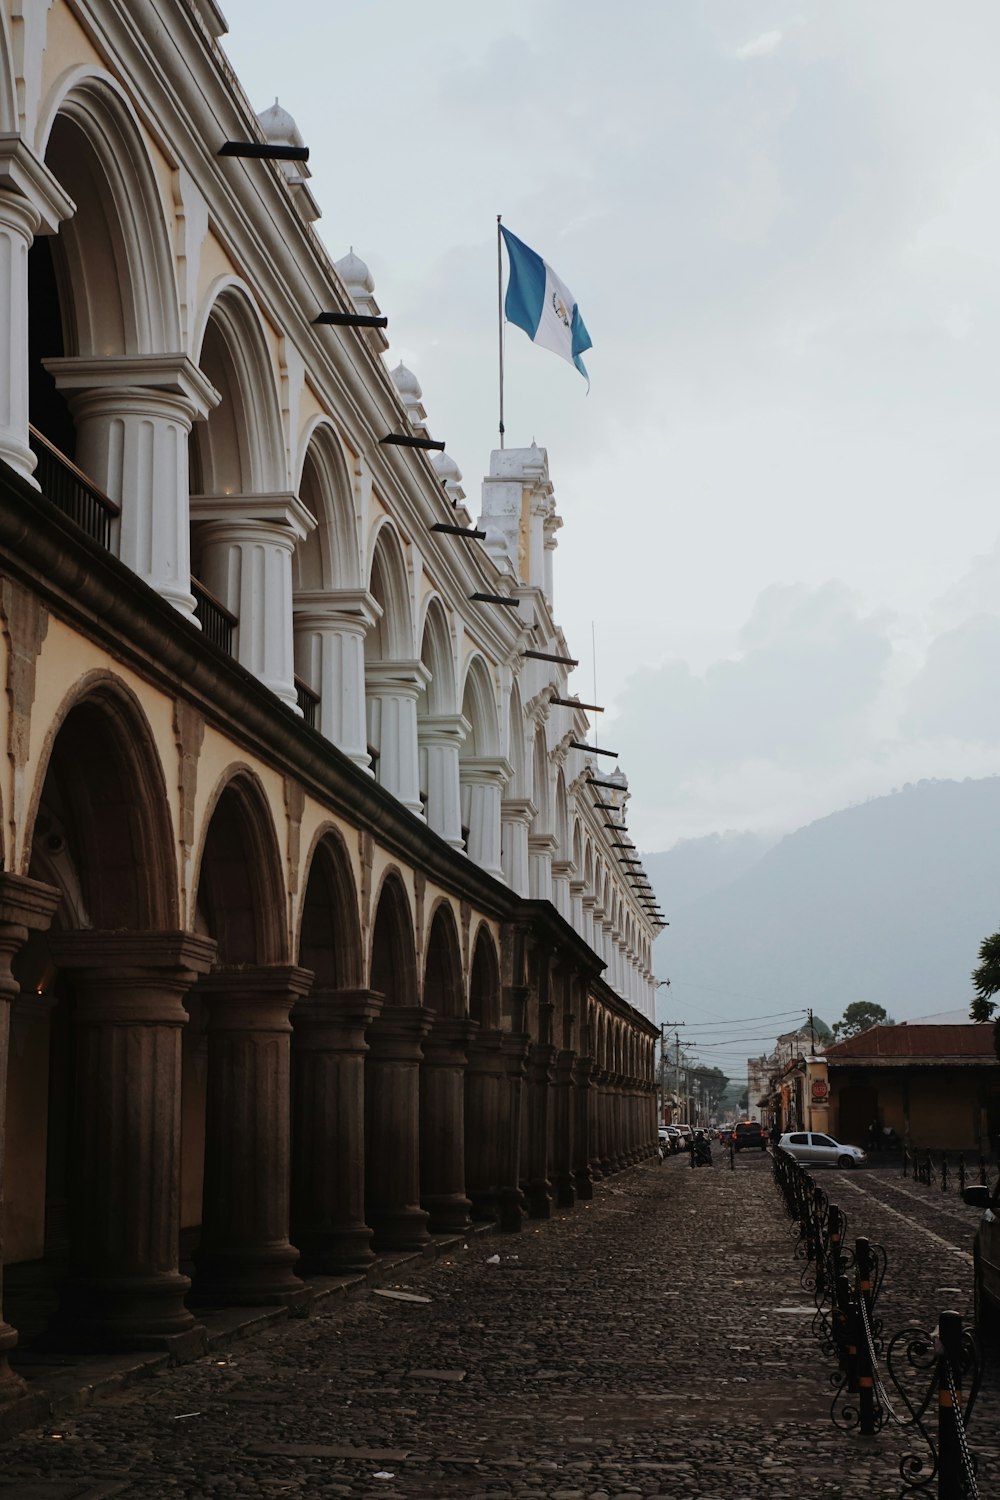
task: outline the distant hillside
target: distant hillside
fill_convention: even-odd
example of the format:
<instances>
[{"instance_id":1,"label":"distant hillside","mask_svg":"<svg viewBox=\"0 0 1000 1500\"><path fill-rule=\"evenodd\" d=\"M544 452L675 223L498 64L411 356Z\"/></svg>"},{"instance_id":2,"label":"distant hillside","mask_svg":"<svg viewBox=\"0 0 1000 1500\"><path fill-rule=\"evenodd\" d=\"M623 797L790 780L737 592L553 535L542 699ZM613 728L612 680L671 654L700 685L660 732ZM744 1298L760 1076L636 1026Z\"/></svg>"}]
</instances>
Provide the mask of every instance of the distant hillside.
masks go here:
<instances>
[{"instance_id":1,"label":"distant hillside","mask_svg":"<svg viewBox=\"0 0 1000 1500\"><path fill-rule=\"evenodd\" d=\"M643 857L671 925L653 950L656 972L673 980L672 1002L703 1003L717 1013L730 1017L811 1005L832 1024L852 1000L866 999L882 1004L898 1020L967 1005L971 990L969 978L982 937L1000 927L1000 776L981 780L925 782L831 815L787 836L733 878L690 899L683 883L686 859L694 885L701 878L698 851Z\"/></svg>"},{"instance_id":2,"label":"distant hillside","mask_svg":"<svg viewBox=\"0 0 1000 1500\"><path fill-rule=\"evenodd\" d=\"M705 895L733 881L759 862L776 841L750 832L726 832L695 839L682 840L668 851L643 855L644 866L668 916L685 908Z\"/></svg>"}]
</instances>

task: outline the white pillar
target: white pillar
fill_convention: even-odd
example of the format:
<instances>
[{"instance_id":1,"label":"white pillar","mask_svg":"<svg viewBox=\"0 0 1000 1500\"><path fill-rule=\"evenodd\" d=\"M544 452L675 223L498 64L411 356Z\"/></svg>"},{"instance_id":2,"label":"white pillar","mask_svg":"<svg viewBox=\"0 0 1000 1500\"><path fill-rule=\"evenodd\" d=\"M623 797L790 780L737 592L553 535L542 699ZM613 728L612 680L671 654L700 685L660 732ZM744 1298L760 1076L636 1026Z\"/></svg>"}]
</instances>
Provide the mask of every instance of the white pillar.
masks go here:
<instances>
[{"instance_id":1,"label":"white pillar","mask_svg":"<svg viewBox=\"0 0 1000 1500\"><path fill-rule=\"evenodd\" d=\"M293 601L295 673L320 697L317 722L318 730L362 769L372 771L367 746L364 643L366 635L378 617L379 605L365 590L298 592Z\"/></svg>"},{"instance_id":2,"label":"white pillar","mask_svg":"<svg viewBox=\"0 0 1000 1500\"><path fill-rule=\"evenodd\" d=\"M528 843L530 825L536 810L534 803L526 799L505 799L501 802L501 853L504 881L517 896L528 897L530 883Z\"/></svg>"},{"instance_id":3,"label":"white pillar","mask_svg":"<svg viewBox=\"0 0 1000 1500\"><path fill-rule=\"evenodd\" d=\"M295 495L278 495L200 496L191 498L192 518L201 523L197 536L201 581L239 620L234 635L234 653L237 659L283 701L297 710L294 670L292 614L292 556L297 542L305 538L317 522Z\"/></svg>"},{"instance_id":4,"label":"white pillar","mask_svg":"<svg viewBox=\"0 0 1000 1500\"><path fill-rule=\"evenodd\" d=\"M592 893L583 895L581 901L583 916L583 938L593 952L598 953L594 916L596 903L595 898Z\"/></svg>"},{"instance_id":5,"label":"white pillar","mask_svg":"<svg viewBox=\"0 0 1000 1500\"><path fill-rule=\"evenodd\" d=\"M569 883L570 903L570 909L569 920L571 925L578 934L586 940L586 930L584 918L583 899L586 887L583 881L570 879Z\"/></svg>"},{"instance_id":6,"label":"white pillar","mask_svg":"<svg viewBox=\"0 0 1000 1500\"><path fill-rule=\"evenodd\" d=\"M51 359L45 362L59 389L67 393L77 432L76 464L95 484L120 506L117 549L120 560L183 614L193 615L196 603L190 587L190 522L188 502L188 441L194 419L204 419L219 400L219 395L186 355Z\"/></svg>"},{"instance_id":7,"label":"white pillar","mask_svg":"<svg viewBox=\"0 0 1000 1500\"><path fill-rule=\"evenodd\" d=\"M418 718L418 739L422 787L427 797L425 813L428 826L454 848L465 851L465 842L462 831L462 812L460 790L460 748L471 728L469 721L461 715L436 715Z\"/></svg>"},{"instance_id":8,"label":"white pillar","mask_svg":"<svg viewBox=\"0 0 1000 1500\"><path fill-rule=\"evenodd\" d=\"M503 877L501 850L501 811L502 791L512 775L512 766L503 757L463 757L460 767L463 807L468 803L467 822L469 828L468 851L470 858L483 869L499 878Z\"/></svg>"},{"instance_id":9,"label":"white pillar","mask_svg":"<svg viewBox=\"0 0 1000 1500\"><path fill-rule=\"evenodd\" d=\"M560 860L552 862L551 871L552 871L553 903L558 911L567 921L571 921L570 898L570 873L573 868L571 862Z\"/></svg>"},{"instance_id":10,"label":"white pillar","mask_svg":"<svg viewBox=\"0 0 1000 1500\"><path fill-rule=\"evenodd\" d=\"M28 252L36 233L54 234L61 220L75 213L75 206L51 173L18 137L10 136L0 140L0 457L25 478L31 479L37 462L29 447L28 282Z\"/></svg>"},{"instance_id":11,"label":"white pillar","mask_svg":"<svg viewBox=\"0 0 1000 1500\"><path fill-rule=\"evenodd\" d=\"M376 771L377 780L417 817L424 817L420 794L417 725L417 702L430 679L430 674L421 661L369 661L366 667L366 684L369 740L377 748L379 755Z\"/></svg>"},{"instance_id":12,"label":"white pillar","mask_svg":"<svg viewBox=\"0 0 1000 1500\"><path fill-rule=\"evenodd\" d=\"M553 901L552 883L552 860L557 844L554 834L529 835L530 895L532 899Z\"/></svg>"}]
</instances>

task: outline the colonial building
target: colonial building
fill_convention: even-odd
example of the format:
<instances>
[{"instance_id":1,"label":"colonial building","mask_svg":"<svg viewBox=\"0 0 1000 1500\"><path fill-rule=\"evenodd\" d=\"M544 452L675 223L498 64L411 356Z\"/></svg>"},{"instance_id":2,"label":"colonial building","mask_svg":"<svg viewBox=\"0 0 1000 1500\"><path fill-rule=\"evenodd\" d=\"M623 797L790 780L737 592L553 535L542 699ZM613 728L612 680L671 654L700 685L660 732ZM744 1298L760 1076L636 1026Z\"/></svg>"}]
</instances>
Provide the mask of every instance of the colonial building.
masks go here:
<instances>
[{"instance_id":1,"label":"colonial building","mask_svg":"<svg viewBox=\"0 0 1000 1500\"><path fill-rule=\"evenodd\" d=\"M570 653L554 618L552 568L559 519L544 449L494 452L475 528L454 462L433 449L417 380L389 361L371 276L353 252L335 263L325 250L293 120L278 107L256 116L227 63L215 0L0 0L0 740L0 1188L3 1262L49 1262L61 1285L55 1342L198 1350L198 1304L303 1303L310 1274L364 1269L378 1250L411 1248L489 1217L508 1227L593 1194L593 1183L650 1153L656 1143L652 942L663 921L624 826L629 786L584 744L588 718L566 687ZM0 1318L0 1397L20 1388L6 1361L17 1333Z\"/></svg>"}]
</instances>

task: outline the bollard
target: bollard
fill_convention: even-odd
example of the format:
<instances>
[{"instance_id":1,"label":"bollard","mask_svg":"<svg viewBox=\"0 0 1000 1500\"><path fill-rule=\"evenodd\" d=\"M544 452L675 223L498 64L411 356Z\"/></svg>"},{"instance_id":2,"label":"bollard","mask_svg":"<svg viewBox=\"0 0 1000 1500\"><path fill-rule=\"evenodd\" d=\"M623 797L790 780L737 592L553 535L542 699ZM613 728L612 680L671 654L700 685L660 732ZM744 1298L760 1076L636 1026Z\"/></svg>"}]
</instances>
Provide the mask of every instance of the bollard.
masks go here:
<instances>
[{"instance_id":1,"label":"bollard","mask_svg":"<svg viewBox=\"0 0 1000 1500\"><path fill-rule=\"evenodd\" d=\"M849 1279L842 1273L836 1280L836 1326L838 1333L838 1347L841 1365L845 1373L847 1390L854 1395L858 1392L858 1365L857 1361L858 1327L857 1309L851 1295Z\"/></svg>"},{"instance_id":2,"label":"bollard","mask_svg":"<svg viewBox=\"0 0 1000 1500\"><path fill-rule=\"evenodd\" d=\"M841 1249L842 1217L839 1208L833 1204L829 1204L829 1235L831 1272L835 1286L839 1280L841 1273Z\"/></svg>"},{"instance_id":3,"label":"bollard","mask_svg":"<svg viewBox=\"0 0 1000 1500\"><path fill-rule=\"evenodd\" d=\"M729 1146L730 1169L735 1170L735 1150L733 1141L730 1135Z\"/></svg>"},{"instance_id":4,"label":"bollard","mask_svg":"<svg viewBox=\"0 0 1000 1500\"><path fill-rule=\"evenodd\" d=\"M941 1166L941 1190L943 1193L947 1191L948 1167L947 1158L943 1156Z\"/></svg>"},{"instance_id":5,"label":"bollard","mask_svg":"<svg viewBox=\"0 0 1000 1500\"><path fill-rule=\"evenodd\" d=\"M908 1149L904 1146L902 1154L902 1168L904 1180L908 1174L909 1154Z\"/></svg>"},{"instance_id":6,"label":"bollard","mask_svg":"<svg viewBox=\"0 0 1000 1500\"><path fill-rule=\"evenodd\" d=\"M987 1185L987 1170L985 1157L981 1155L979 1161L979 1180L981 1185Z\"/></svg>"},{"instance_id":7,"label":"bollard","mask_svg":"<svg viewBox=\"0 0 1000 1500\"><path fill-rule=\"evenodd\" d=\"M960 1154L958 1166L959 1192L960 1196L964 1192L966 1181L966 1172L964 1154Z\"/></svg>"},{"instance_id":8,"label":"bollard","mask_svg":"<svg viewBox=\"0 0 1000 1500\"><path fill-rule=\"evenodd\" d=\"M944 1311L939 1314L938 1331L938 1500L952 1500L965 1492L959 1425L962 1421L961 1365L962 1359L962 1321L960 1315L952 1311ZM953 1400L952 1385L956 1393Z\"/></svg>"},{"instance_id":9,"label":"bollard","mask_svg":"<svg viewBox=\"0 0 1000 1500\"><path fill-rule=\"evenodd\" d=\"M872 1261L870 1243L866 1238L858 1238L855 1245L856 1263L855 1301L856 1305L856 1338L860 1431L863 1436L872 1436L876 1433L874 1390L874 1376L869 1339L865 1323L870 1331L872 1311L871 1289Z\"/></svg>"}]
</instances>

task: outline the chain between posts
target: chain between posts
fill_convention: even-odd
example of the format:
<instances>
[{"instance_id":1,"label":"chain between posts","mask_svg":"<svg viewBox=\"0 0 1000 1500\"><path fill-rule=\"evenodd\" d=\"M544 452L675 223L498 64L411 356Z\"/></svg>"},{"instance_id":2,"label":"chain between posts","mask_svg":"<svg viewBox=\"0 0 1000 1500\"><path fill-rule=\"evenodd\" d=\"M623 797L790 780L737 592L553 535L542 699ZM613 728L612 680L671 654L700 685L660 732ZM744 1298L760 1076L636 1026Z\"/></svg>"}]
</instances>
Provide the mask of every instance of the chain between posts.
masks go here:
<instances>
[{"instance_id":1,"label":"chain between posts","mask_svg":"<svg viewBox=\"0 0 1000 1500\"><path fill-rule=\"evenodd\" d=\"M887 1269L886 1251L864 1238L856 1239L853 1252L845 1247L846 1217L815 1185L808 1173L785 1152L774 1152L773 1175L792 1225L796 1257L802 1260L801 1285L813 1293L817 1311L812 1324L825 1352L835 1354L838 1368L832 1372L831 1420L843 1430L874 1438L888 1422L919 1435L923 1446L900 1459L901 1500L910 1495L931 1495L935 1479L937 1500L979 1500L975 1461L966 1436L983 1370L979 1345L955 1312L941 1311L936 1331L907 1326L886 1343L876 1307ZM937 1392L938 1422L934 1432L928 1417ZM967 1380L970 1395L963 1408L962 1389ZM959 1182L965 1181L964 1160L959 1159Z\"/></svg>"}]
</instances>

